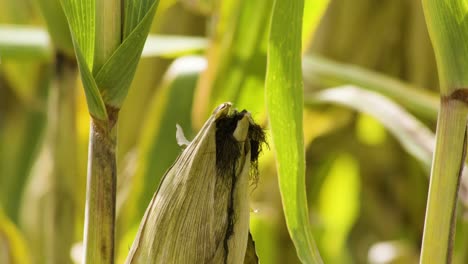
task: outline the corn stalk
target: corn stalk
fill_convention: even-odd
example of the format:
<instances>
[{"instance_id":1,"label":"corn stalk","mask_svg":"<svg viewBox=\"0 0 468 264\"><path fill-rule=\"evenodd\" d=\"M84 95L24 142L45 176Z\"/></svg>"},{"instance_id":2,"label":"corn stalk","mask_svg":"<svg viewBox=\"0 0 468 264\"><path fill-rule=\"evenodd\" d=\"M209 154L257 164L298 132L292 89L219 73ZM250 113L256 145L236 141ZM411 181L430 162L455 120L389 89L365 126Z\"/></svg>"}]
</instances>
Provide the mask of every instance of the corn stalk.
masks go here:
<instances>
[{"instance_id":1,"label":"corn stalk","mask_svg":"<svg viewBox=\"0 0 468 264\"><path fill-rule=\"evenodd\" d=\"M468 67L468 50L465 45L468 41L468 22L465 18L468 12L468 7L463 0L444 1L434 0L423 0L424 13L436 56L440 81L440 109L436 134L436 145L433 159L430 182L420 263L451 263L455 232L456 206L461 174L465 158L466 146L466 125L468 110L468 75L466 71Z\"/></svg>"},{"instance_id":2,"label":"corn stalk","mask_svg":"<svg viewBox=\"0 0 468 264\"><path fill-rule=\"evenodd\" d=\"M152 0L120 1L60 0L69 25L84 88L89 111L91 118L89 149L84 239L84 263L114 263L114 248L116 193L116 154L118 113L128 92L129 87L132 80L159 1Z\"/></svg>"}]
</instances>

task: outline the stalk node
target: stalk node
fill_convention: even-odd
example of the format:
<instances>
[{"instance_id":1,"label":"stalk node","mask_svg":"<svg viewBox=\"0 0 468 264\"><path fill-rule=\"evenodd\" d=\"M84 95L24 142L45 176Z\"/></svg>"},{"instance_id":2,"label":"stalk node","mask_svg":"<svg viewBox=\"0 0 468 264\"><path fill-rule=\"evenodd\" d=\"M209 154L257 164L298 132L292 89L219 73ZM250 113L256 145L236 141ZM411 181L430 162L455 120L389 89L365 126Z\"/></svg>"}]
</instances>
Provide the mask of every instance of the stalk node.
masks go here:
<instances>
[{"instance_id":1,"label":"stalk node","mask_svg":"<svg viewBox=\"0 0 468 264\"><path fill-rule=\"evenodd\" d=\"M447 96L441 96L442 100L442 101L455 100L460 101L467 105L468 105L468 88L456 88L451 94Z\"/></svg>"}]
</instances>

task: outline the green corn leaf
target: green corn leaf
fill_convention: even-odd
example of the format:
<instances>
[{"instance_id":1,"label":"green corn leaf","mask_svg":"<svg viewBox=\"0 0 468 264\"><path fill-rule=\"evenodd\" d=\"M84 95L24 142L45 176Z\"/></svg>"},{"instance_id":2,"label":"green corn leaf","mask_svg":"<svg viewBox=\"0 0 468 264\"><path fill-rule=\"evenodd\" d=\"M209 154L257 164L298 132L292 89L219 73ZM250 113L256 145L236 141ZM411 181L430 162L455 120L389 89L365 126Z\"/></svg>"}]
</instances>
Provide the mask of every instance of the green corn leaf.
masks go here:
<instances>
[{"instance_id":1,"label":"green corn leaf","mask_svg":"<svg viewBox=\"0 0 468 264\"><path fill-rule=\"evenodd\" d=\"M103 120L107 119L107 113L105 105L103 100L99 92L99 90L94 78L90 70L86 65L85 57L81 52L80 47L75 44L75 50L77 58L78 64L80 70L81 78L85 91L88 108L90 115L96 118Z\"/></svg>"},{"instance_id":2,"label":"green corn leaf","mask_svg":"<svg viewBox=\"0 0 468 264\"><path fill-rule=\"evenodd\" d=\"M123 25L123 31L122 42L119 46L93 77L92 70L93 66L95 31L95 11L96 9L94 1L66 1L62 0L61 2L70 26L80 69L87 98L88 106L91 115L99 119L103 119L107 118L105 105L120 108L126 96L141 55L158 3L158 1L151 0L133 1L125 2Z\"/></svg>"},{"instance_id":3,"label":"green corn leaf","mask_svg":"<svg viewBox=\"0 0 468 264\"><path fill-rule=\"evenodd\" d=\"M126 29L134 25L133 20L136 15L139 19L139 9L132 8L127 12L126 16L130 22L125 22L125 27L124 32L131 32L127 37L124 33L125 40L96 75L96 81L101 91L104 101L108 104L115 107L120 108L126 96L140 58L157 6L159 1L139 1L141 9L147 8L148 2L152 3L149 10L145 14L141 21L133 28Z\"/></svg>"},{"instance_id":4,"label":"green corn leaf","mask_svg":"<svg viewBox=\"0 0 468 264\"><path fill-rule=\"evenodd\" d=\"M468 65L468 47L466 46L468 27L468 19L465 18L468 14L468 5L466 1L462 0L444 0L440 1L428 0L423 0L423 7L427 24L437 61L441 85L441 95L447 95L457 89L461 88L465 88L468 81L468 76L465 72Z\"/></svg>"},{"instance_id":5,"label":"green corn leaf","mask_svg":"<svg viewBox=\"0 0 468 264\"><path fill-rule=\"evenodd\" d=\"M266 94L268 113L270 121L273 143L277 159L279 182L283 203L283 207L289 232L294 243L299 257L303 263L322 263L312 235L311 227L309 221L305 182L305 162L303 128L303 89L301 67L301 33L303 4L302 0L283 1L277 0L274 6L270 32L270 38L268 50L268 58L266 84Z\"/></svg>"},{"instance_id":6,"label":"green corn leaf","mask_svg":"<svg viewBox=\"0 0 468 264\"><path fill-rule=\"evenodd\" d=\"M67 18L72 36L73 43L84 88L89 112L91 116L103 120L107 119L107 112L103 101L91 71L93 63L94 51L95 7L94 1L90 0L79 1L75 0L69 1L61 0L62 7Z\"/></svg>"},{"instance_id":7,"label":"green corn leaf","mask_svg":"<svg viewBox=\"0 0 468 264\"><path fill-rule=\"evenodd\" d=\"M144 20L148 13L154 11L160 0L138 0L136 1L125 1L125 16L124 29L123 33L124 38L128 37L141 23L140 21ZM143 10L148 10L147 13L141 11Z\"/></svg>"},{"instance_id":8,"label":"green corn leaf","mask_svg":"<svg viewBox=\"0 0 468 264\"><path fill-rule=\"evenodd\" d=\"M91 0L60 0L64 12L68 22L74 43L73 42L76 54L78 49L80 50L83 61L78 60L89 68L87 69L92 69L94 55L95 29L95 1Z\"/></svg>"}]
</instances>

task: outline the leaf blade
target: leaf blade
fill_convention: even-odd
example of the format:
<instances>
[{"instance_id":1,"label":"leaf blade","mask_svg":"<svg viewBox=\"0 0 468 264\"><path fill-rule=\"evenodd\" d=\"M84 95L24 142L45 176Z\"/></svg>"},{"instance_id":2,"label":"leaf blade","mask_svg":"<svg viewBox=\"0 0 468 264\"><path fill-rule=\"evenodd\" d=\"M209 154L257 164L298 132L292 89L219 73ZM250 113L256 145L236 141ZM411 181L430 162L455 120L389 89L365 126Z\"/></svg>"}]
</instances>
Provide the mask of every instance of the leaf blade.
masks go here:
<instances>
[{"instance_id":1,"label":"leaf blade","mask_svg":"<svg viewBox=\"0 0 468 264\"><path fill-rule=\"evenodd\" d=\"M95 10L94 1L90 0L85 0L81 1L75 0L69 1L61 0L62 7L68 22L72 36L72 40L80 72L81 78L84 87L89 114L101 120L107 120L107 111L105 105L91 71L93 63L94 49Z\"/></svg>"},{"instance_id":2,"label":"leaf blade","mask_svg":"<svg viewBox=\"0 0 468 264\"><path fill-rule=\"evenodd\" d=\"M77 58L78 66L80 71L81 79L84 87L88 109L90 115L101 120L107 120L107 111L103 100L100 94L98 87L90 70L86 64L86 59L82 53L78 44L74 42L75 47L75 51Z\"/></svg>"},{"instance_id":3,"label":"leaf blade","mask_svg":"<svg viewBox=\"0 0 468 264\"><path fill-rule=\"evenodd\" d=\"M95 40L94 36L95 26L95 2L92 0L60 0L64 12L68 22L74 43L75 53L78 46L81 50L86 66L90 69L92 69L94 52L94 44Z\"/></svg>"},{"instance_id":4,"label":"leaf blade","mask_svg":"<svg viewBox=\"0 0 468 264\"><path fill-rule=\"evenodd\" d=\"M277 159L279 182L286 221L290 235L295 245L299 257L303 263L322 263L321 259L312 236L310 224L308 218L308 210L305 187L305 160L302 116L303 118L303 88L301 70L301 45L303 0L296 0L292 1L275 1L271 23L270 40L268 50L268 57L266 81L266 94L268 114L270 121L273 143Z\"/></svg>"}]
</instances>

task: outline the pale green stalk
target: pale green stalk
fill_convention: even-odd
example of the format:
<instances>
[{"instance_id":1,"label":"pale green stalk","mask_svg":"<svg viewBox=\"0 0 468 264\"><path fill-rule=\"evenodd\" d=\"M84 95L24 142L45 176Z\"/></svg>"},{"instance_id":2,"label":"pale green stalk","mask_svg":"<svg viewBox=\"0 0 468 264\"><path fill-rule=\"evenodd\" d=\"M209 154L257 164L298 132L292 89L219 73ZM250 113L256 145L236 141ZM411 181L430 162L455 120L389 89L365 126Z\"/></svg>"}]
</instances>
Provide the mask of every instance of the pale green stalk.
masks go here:
<instances>
[{"instance_id":1,"label":"pale green stalk","mask_svg":"<svg viewBox=\"0 0 468 264\"><path fill-rule=\"evenodd\" d=\"M423 0L424 13L437 60L440 83L441 103L436 134L436 146L433 161L427 207L420 263L451 263L455 231L456 207L460 178L465 157L466 145L466 125L468 110L468 76L467 72L468 64L468 22L465 17L468 13L468 6L464 0L441 1L437 0Z\"/></svg>"},{"instance_id":2,"label":"pale green stalk","mask_svg":"<svg viewBox=\"0 0 468 264\"><path fill-rule=\"evenodd\" d=\"M428 199L421 257L421 263L450 263L452 255L456 214L456 203L460 180L465 154L465 147L466 139L465 134L466 126L465 121L468 112L465 103L447 98L441 99L441 109L438 120L438 124L436 134L436 144L432 168Z\"/></svg>"},{"instance_id":3,"label":"pale green stalk","mask_svg":"<svg viewBox=\"0 0 468 264\"><path fill-rule=\"evenodd\" d=\"M116 162L117 122L119 109L106 105L108 120L103 120L93 117L91 121L89 146L85 217L84 246L84 263L114 263L116 198L116 185L117 175ZM96 74L119 46L121 42L121 1L96 1L96 10L95 47L94 54L93 73Z\"/></svg>"},{"instance_id":4,"label":"pale green stalk","mask_svg":"<svg viewBox=\"0 0 468 264\"><path fill-rule=\"evenodd\" d=\"M91 120L88 162L88 171L86 197L85 220L84 243L84 250L85 263L113 263L114 253L115 214L116 196L116 161L115 157L116 141L116 132L117 110L108 111L109 120L103 121L96 119Z\"/></svg>"},{"instance_id":5,"label":"pale green stalk","mask_svg":"<svg viewBox=\"0 0 468 264\"><path fill-rule=\"evenodd\" d=\"M129 87L135 73L136 68L158 4L158 0L110 1L76 0L60 0L63 9L69 25L89 111L92 119L91 124L88 164L87 191L86 199L84 237L84 263L114 263L114 242L116 195L116 144L117 138L116 129L119 111L128 92Z\"/></svg>"}]
</instances>

